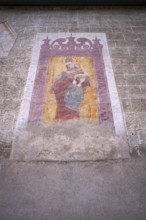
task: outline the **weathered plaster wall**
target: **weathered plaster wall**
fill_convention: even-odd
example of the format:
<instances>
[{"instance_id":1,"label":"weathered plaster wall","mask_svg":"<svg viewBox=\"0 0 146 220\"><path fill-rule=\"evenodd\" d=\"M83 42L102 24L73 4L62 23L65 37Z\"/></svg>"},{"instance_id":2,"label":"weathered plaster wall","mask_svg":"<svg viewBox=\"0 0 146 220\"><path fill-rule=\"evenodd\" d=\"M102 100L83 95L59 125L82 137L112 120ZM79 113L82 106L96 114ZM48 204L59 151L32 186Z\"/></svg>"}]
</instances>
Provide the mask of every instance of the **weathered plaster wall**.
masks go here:
<instances>
[{"instance_id":1,"label":"weathered plaster wall","mask_svg":"<svg viewBox=\"0 0 146 220\"><path fill-rule=\"evenodd\" d=\"M0 7L0 21L4 20L8 20L18 35L14 45L7 58L0 58L0 64L1 82L0 101L1 105L0 134L0 155L7 157L9 156L13 137L13 131L17 118L25 84L27 77L35 35L38 33L65 32L102 32L106 33L114 72L118 91L121 103L123 108L129 142L130 150L139 154L143 154L146 148L146 65L146 28L146 8L104 8L100 7L94 8L79 8L69 9L65 8L61 9L57 7L55 8L8 8Z\"/></svg>"}]
</instances>

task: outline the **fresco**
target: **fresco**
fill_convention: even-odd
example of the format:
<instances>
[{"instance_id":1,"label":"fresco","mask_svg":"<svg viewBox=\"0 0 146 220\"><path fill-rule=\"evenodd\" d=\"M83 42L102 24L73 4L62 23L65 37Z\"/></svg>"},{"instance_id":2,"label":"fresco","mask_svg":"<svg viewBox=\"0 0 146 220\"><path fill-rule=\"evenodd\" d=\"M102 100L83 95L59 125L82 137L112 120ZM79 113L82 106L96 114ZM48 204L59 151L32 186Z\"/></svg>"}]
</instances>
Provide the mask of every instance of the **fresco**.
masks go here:
<instances>
[{"instance_id":1,"label":"fresco","mask_svg":"<svg viewBox=\"0 0 146 220\"><path fill-rule=\"evenodd\" d=\"M27 80L14 133L13 149L11 155L11 159L32 160L63 160L67 161L74 160L91 160L111 158L127 157L127 143L123 142L126 132L121 106L117 91L108 48L106 37L105 33L50 33L46 34L37 34L36 39L32 53L32 57ZM118 145L123 147L117 149Z\"/></svg>"},{"instance_id":2,"label":"fresco","mask_svg":"<svg viewBox=\"0 0 146 220\"><path fill-rule=\"evenodd\" d=\"M91 57L51 57L48 72L48 77L46 86L46 90L44 102L43 118L43 122L48 123L55 120L66 121L64 120L79 119L86 119L90 120L97 119L98 121L98 107L96 91L96 84L94 74L93 61Z\"/></svg>"},{"instance_id":3,"label":"fresco","mask_svg":"<svg viewBox=\"0 0 146 220\"><path fill-rule=\"evenodd\" d=\"M71 34L67 37L63 38L58 38L52 41L48 38L44 39L44 43L41 46L40 56L39 57L37 71L35 78L33 93L29 113L29 122L43 122L48 123L55 120L63 121L82 118L90 120L95 119L101 122L106 120L110 123L113 123L113 118L111 106L111 102L109 92L102 51L103 46L95 36L92 41L89 39L84 37L74 38Z\"/></svg>"}]
</instances>

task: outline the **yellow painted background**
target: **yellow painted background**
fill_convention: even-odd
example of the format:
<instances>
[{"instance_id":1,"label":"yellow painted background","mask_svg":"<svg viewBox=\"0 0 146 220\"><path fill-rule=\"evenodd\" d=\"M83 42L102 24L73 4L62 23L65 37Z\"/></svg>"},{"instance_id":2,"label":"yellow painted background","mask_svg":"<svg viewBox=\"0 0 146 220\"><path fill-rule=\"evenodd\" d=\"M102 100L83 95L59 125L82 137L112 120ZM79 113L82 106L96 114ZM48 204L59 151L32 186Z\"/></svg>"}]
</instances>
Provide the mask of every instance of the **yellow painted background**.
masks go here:
<instances>
[{"instance_id":1,"label":"yellow painted background","mask_svg":"<svg viewBox=\"0 0 146 220\"><path fill-rule=\"evenodd\" d=\"M74 61L74 63L79 63L82 69L89 75L91 87L87 87L85 92L84 95L84 99L81 104L80 109L80 117L81 119L92 120L98 120L99 117L98 112L97 99L96 90L96 86L94 74L93 61L91 57L72 57ZM49 63L48 73L48 77L46 85L46 89L44 102L43 117L43 122L48 123L54 121L55 117L57 104L56 101L55 96L51 88L57 76L61 74L62 72L66 70L65 65L65 61L66 57L56 57L56 56L50 58Z\"/></svg>"}]
</instances>

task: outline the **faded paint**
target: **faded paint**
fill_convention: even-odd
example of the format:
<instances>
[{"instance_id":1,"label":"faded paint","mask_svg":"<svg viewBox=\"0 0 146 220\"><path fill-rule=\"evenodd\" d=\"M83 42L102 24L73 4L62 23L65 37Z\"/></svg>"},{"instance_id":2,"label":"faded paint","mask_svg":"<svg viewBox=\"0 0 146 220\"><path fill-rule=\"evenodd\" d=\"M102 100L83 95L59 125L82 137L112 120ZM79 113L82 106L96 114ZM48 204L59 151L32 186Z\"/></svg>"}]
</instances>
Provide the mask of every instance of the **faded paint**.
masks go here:
<instances>
[{"instance_id":1,"label":"faded paint","mask_svg":"<svg viewBox=\"0 0 146 220\"><path fill-rule=\"evenodd\" d=\"M80 110L79 115L81 119L89 119L87 120L99 119L98 112L97 100L96 91L96 85L94 73L93 61L91 57L73 57L74 63L80 64L81 68L88 74L90 81L90 86L85 89L84 98L80 105ZM44 102L43 121L46 123L52 122L55 118L56 114L57 103L55 97L55 95L52 89L53 84L58 76L64 71L65 67L65 57L51 57L50 62L48 70L48 77L46 87L45 97Z\"/></svg>"}]
</instances>

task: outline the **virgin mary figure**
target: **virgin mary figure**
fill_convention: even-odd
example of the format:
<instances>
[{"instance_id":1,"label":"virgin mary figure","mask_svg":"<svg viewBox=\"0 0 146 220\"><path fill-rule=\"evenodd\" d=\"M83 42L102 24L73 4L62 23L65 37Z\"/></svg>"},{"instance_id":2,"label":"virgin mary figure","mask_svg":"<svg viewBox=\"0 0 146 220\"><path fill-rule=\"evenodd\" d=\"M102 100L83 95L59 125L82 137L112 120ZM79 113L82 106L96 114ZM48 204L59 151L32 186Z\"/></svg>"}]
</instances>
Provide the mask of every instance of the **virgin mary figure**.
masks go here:
<instances>
[{"instance_id":1,"label":"virgin mary figure","mask_svg":"<svg viewBox=\"0 0 146 220\"><path fill-rule=\"evenodd\" d=\"M57 104L56 115L55 119L63 121L71 119L77 119L80 117L79 113L80 109L80 105L84 98L84 93L87 87L90 86L90 82L88 74L84 73L82 69L81 69L79 65L74 63L72 58L71 57L67 57L65 61L66 70L61 73L56 79L53 85L53 89L55 96Z\"/></svg>"}]
</instances>

